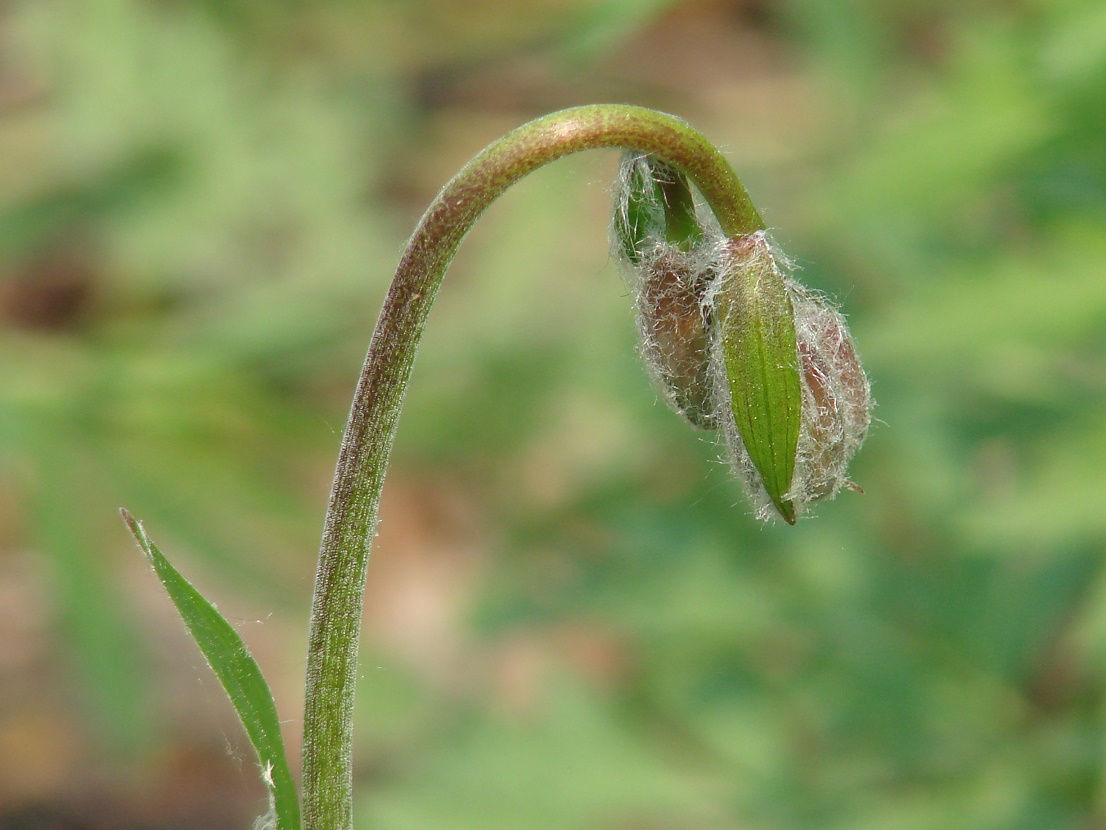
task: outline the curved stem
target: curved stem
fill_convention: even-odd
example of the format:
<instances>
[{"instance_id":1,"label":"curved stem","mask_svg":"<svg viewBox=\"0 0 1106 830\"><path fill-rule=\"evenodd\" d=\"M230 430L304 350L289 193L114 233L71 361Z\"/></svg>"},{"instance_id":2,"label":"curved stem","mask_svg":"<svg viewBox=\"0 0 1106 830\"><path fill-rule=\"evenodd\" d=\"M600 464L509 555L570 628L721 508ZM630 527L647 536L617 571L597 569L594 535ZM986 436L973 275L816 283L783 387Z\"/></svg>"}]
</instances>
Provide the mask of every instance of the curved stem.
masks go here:
<instances>
[{"instance_id":1,"label":"curved stem","mask_svg":"<svg viewBox=\"0 0 1106 830\"><path fill-rule=\"evenodd\" d=\"M318 561L309 640L304 727L303 768L305 830L350 830L352 826L352 714L365 577L382 486L406 386L428 314L444 274L462 239L489 205L512 184L540 166L576 151L604 147L618 147L650 153L688 175L715 213L726 236L750 233L766 227L737 177L720 153L701 135L679 119L647 109L621 105L592 105L561 111L526 124L487 147L442 189L419 223L401 259L374 332L343 438Z\"/></svg>"}]
</instances>

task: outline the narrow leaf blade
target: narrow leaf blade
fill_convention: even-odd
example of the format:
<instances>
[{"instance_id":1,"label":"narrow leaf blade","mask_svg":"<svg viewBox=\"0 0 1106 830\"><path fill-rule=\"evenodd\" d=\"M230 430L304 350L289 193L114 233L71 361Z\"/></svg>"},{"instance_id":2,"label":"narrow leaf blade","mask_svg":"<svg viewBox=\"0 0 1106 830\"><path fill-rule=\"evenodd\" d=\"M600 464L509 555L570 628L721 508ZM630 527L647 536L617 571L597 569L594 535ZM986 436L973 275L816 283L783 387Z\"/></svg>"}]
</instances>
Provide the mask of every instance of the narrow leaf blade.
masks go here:
<instances>
[{"instance_id":1,"label":"narrow leaf blade","mask_svg":"<svg viewBox=\"0 0 1106 830\"><path fill-rule=\"evenodd\" d=\"M271 692L257 664L239 635L225 618L173 567L149 538L143 525L125 510L121 510L122 517L168 593L189 631L229 697L258 756L263 781L270 792L270 802L276 830L301 830L300 808L296 788L288 765L278 717Z\"/></svg>"},{"instance_id":2,"label":"narrow leaf blade","mask_svg":"<svg viewBox=\"0 0 1106 830\"><path fill-rule=\"evenodd\" d=\"M762 481L764 489L779 514L791 525L797 520L794 504L787 496L794 474L801 418L802 399L793 312L785 281L763 234L758 233L733 242L723 290L718 294L720 337L733 414L740 437Z\"/></svg>"}]
</instances>

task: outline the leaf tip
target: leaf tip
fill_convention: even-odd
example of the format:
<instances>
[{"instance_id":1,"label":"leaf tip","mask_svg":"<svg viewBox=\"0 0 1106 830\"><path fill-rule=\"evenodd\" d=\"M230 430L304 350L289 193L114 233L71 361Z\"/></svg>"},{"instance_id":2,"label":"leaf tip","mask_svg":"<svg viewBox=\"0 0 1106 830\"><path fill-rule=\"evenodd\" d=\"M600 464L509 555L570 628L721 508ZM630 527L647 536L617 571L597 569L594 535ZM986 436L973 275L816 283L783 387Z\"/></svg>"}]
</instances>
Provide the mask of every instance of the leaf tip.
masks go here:
<instances>
[{"instance_id":1,"label":"leaf tip","mask_svg":"<svg viewBox=\"0 0 1106 830\"><path fill-rule=\"evenodd\" d=\"M143 525L141 521L135 518L124 508L120 508L120 514L129 531L139 546L147 557L151 557L150 543Z\"/></svg>"},{"instance_id":2,"label":"leaf tip","mask_svg":"<svg viewBox=\"0 0 1106 830\"><path fill-rule=\"evenodd\" d=\"M790 525L794 526L797 521L797 516L794 504L790 499L779 499L774 501L774 505L782 518Z\"/></svg>"}]
</instances>

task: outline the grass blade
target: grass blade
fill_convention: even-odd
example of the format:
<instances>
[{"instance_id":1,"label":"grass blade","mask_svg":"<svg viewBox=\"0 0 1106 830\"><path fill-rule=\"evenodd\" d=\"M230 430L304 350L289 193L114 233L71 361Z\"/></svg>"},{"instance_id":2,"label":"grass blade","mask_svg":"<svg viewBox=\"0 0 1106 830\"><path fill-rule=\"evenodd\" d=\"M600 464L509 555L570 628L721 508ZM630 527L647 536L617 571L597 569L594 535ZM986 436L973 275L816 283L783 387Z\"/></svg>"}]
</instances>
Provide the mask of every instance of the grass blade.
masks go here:
<instances>
[{"instance_id":1,"label":"grass blade","mask_svg":"<svg viewBox=\"0 0 1106 830\"><path fill-rule=\"evenodd\" d=\"M122 517L157 574L198 646L231 700L258 756L262 778L270 794L270 817L257 826L273 827L277 830L301 830L300 808L296 790L287 761L278 718L271 692L259 668L239 635L230 624L167 560L149 538L142 523L136 520L125 510L121 510Z\"/></svg>"}]
</instances>

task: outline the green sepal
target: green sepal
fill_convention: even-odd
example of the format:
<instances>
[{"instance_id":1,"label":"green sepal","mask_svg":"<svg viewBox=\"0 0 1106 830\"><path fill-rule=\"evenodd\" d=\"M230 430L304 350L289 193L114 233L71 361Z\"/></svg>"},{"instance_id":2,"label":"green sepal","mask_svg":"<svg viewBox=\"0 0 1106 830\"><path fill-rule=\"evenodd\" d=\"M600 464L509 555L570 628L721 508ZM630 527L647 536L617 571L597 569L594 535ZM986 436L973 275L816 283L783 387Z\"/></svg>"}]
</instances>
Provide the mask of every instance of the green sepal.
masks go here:
<instances>
[{"instance_id":1,"label":"green sepal","mask_svg":"<svg viewBox=\"0 0 1106 830\"><path fill-rule=\"evenodd\" d=\"M703 230L696 215L694 198L688 179L683 173L648 154L627 151L623 155L614 221L615 234L625 259L634 264L640 264L645 254L662 242L683 250L689 250L703 238Z\"/></svg>"},{"instance_id":2,"label":"green sepal","mask_svg":"<svg viewBox=\"0 0 1106 830\"><path fill-rule=\"evenodd\" d=\"M288 765L277 713L269 686L242 639L226 619L173 567L149 538L142 523L136 520L125 510L120 510L122 517L165 588L191 634L231 701L257 754L263 781L269 791L272 826L277 830L301 830L301 817L297 791Z\"/></svg>"},{"instance_id":3,"label":"green sepal","mask_svg":"<svg viewBox=\"0 0 1106 830\"><path fill-rule=\"evenodd\" d=\"M765 235L760 232L730 240L724 249L716 303L718 332L736 430L771 502L780 515L791 525L796 521L796 508L787 496L794 476L801 420L802 399L793 308L785 279Z\"/></svg>"}]
</instances>

